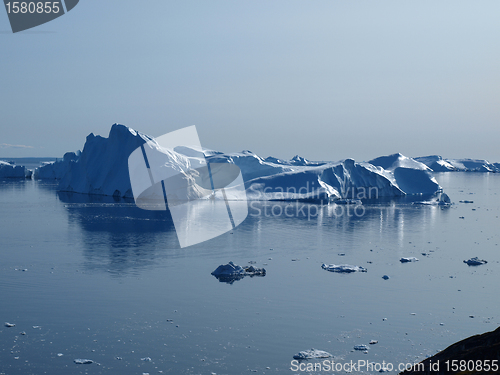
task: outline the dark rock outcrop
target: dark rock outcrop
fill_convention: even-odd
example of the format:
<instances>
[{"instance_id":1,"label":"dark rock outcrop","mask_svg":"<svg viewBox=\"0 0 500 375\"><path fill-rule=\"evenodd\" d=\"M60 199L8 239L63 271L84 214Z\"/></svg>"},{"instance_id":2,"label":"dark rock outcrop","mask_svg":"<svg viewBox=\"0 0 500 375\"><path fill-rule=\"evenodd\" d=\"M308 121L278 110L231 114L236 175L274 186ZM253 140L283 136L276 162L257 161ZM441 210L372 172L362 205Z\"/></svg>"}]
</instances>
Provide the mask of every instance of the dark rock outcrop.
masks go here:
<instances>
[{"instance_id":1,"label":"dark rock outcrop","mask_svg":"<svg viewBox=\"0 0 500 375\"><path fill-rule=\"evenodd\" d=\"M500 373L500 327L494 331L470 337L456 343L450 346L444 350L414 366L413 369L405 371L399 374L412 375L429 375L462 374L472 375L481 374L496 374ZM458 368L457 371L453 371L452 364L452 360L457 360L458 367L461 363L468 367L465 371ZM490 367L490 371L485 371L484 366L488 363ZM478 364L483 366L482 370L479 369ZM496 363L496 366L492 365Z\"/></svg>"}]
</instances>

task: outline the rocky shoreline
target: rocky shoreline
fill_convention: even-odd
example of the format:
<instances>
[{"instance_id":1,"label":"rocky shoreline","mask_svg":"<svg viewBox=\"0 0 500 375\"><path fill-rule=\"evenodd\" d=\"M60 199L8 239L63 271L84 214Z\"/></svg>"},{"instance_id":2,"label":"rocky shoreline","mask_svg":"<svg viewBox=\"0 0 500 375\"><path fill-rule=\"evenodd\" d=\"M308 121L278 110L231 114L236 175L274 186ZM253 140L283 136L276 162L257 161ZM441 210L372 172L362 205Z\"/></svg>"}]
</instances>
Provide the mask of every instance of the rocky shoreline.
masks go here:
<instances>
[{"instance_id":1,"label":"rocky shoreline","mask_svg":"<svg viewBox=\"0 0 500 375\"><path fill-rule=\"evenodd\" d=\"M496 374L500 373L500 327L495 330L482 334L472 336L453 344L444 350L425 360L414 366L414 368L400 373L402 375L430 375L459 374L475 375L476 374Z\"/></svg>"}]
</instances>

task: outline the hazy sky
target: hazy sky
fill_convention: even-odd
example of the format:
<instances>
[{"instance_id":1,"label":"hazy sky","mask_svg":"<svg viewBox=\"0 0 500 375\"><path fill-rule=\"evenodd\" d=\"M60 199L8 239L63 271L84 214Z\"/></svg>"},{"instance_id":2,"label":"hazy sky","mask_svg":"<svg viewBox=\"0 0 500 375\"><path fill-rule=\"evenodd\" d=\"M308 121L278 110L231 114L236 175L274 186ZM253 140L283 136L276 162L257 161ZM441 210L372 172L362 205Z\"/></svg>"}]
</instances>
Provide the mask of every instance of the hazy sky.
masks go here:
<instances>
[{"instance_id":1,"label":"hazy sky","mask_svg":"<svg viewBox=\"0 0 500 375\"><path fill-rule=\"evenodd\" d=\"M81 0L71 12L51 22L27 31L12 34L6 12L0 8L0 156L62 156L65 152L81 149L89 132L107 136L111 125L117 122L154 136L195 124L203 146L227 152L251 150L264 157L273 156L289 159L297 154L313 160L336 160L352 157L359 161L397 152L410 156L440 154L446 157L472 157L500 161L500 1L352 1L256 0L238 1L190 0L175 1Z\"/></svg>"}]
</instances>

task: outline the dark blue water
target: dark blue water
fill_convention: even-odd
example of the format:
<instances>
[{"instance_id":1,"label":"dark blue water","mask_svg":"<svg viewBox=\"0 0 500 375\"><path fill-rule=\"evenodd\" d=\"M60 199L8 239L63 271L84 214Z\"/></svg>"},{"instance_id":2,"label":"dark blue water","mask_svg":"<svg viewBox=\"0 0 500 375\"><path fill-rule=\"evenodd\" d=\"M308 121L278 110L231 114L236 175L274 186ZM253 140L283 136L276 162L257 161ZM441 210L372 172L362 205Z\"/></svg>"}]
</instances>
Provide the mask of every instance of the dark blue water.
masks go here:
<instances>
[{"instance_id":1,"label":"dark blue water","mask_svg":"<svg viewBox=\"0 0 500 375\"><path fill-rule=\"evenodd\" d=\"M498 293L499 277L500 174L448 173L435 176L456 204L451 207L417 206L401 200L365 205L362 214L353 214L333 206L321 206L318 217L265 215L262 206L253 206L246 221L232 232L186 249L180 249L169 213L141 211L133 203L106 198L57 193L55 184L28 180L0 180L0 374L141 374L145 373L200 374L242 374L253 370L260 374L289 373L293 354L313 347L330 352L338 362L365 360L394 363L418 361L465 337L495 329L500 322ZM230 261L246 266L251 260L268 271L265 277L246 278L227 285L209 274L219 265ZM321 270L322 262L366 266L367 273L337 274ZM487 265L468 267L462 260L475 256L488 260ZM371 340L379 340L366 354L353 350L353 345L366 344ZM419 262L400 264L400 257L417 256ZM77 358L94 360L93 364L79 365L72 362ZM9 328L3 326L4 321L17 325ZM283 210L288 204L276 203ZM470 199L472 204L458 203Z\"/></svg>"}]
</instances>

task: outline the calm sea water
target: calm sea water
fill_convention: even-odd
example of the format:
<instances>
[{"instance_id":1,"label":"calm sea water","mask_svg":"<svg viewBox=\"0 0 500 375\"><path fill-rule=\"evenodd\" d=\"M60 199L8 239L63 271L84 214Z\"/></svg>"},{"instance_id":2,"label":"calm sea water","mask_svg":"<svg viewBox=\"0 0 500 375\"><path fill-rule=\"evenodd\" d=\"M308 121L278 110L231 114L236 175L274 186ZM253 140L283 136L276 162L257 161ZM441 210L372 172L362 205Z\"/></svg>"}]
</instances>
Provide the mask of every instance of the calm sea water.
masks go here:
<instances>
[{"instance_id":1,"label":"calm sea water","mask_svg":"<svg viewBox=\"0 0 500 375\"><path fill-rule=\"evenodd\" d=\"M180 249L169 215L164 213L141 211L129 202L117 202L107 198L57 193L55 183L26 180L0 180L0 374L242 374L254 371L260 374L289 373L293 354L314 347L334 354L336 362L364 360L397 363L416 362L463 338L495 329L500 324L498 289L500 278L500 174L451 173L435 175L455 204L449 208L413 205L404 201L389 201L365 205L361 215L339 211L337 206L322 207L318 217L266 215L262 206L253 206L246 221L232 232L187 249ZM219 265L230 261L246 266L251 261L268 271L265 277L246 278L227 285L209 274ZM321 263L361 265L369 270L365 273L337 274L321 270ZM489 261L485 266L469 267L462 260L476 256ZM354 345L368 344L370 340L379 340L367 353L352 350ZM401 264L399 258L414 255L419 262ZM94 360L93 364L79 365L72 362L78 358ZM4 327L3 322L14 323L15 327ZM282 210L288 205L276 203ZM458 203L466 199L475 203Z\"/></svg>"}]
</instances>

